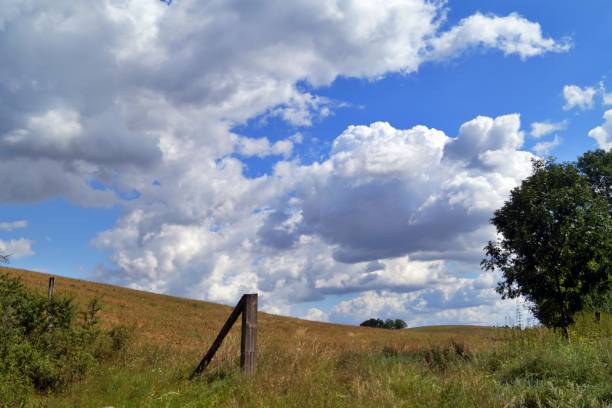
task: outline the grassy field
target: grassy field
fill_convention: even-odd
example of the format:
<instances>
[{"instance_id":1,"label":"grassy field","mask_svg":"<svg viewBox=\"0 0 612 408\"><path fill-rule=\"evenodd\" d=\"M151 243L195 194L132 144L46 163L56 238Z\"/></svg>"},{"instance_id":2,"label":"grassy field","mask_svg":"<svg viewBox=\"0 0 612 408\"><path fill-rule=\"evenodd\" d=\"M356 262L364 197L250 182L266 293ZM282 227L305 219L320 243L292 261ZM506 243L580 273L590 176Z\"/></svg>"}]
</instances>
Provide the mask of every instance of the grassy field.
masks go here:
<instances>
[{"instance_id":1,"label":"grassy field","mask_svg":"<svg viewBox=\"0 0 612 408\"><path fill-rule=\"evenodd\" d=\"M261 407L419 407L594 406L612 406L612 385L611 324L609 315L604 315L601 324L594 324L585 316L572 330L572 343L568 343L544 328L525 331L469 326L450 326L419 328L396 331L312 322L262 313L258 317L258 373L252 377L243 376L238 368L240 342L238 325L233 329L204 375L193 382L187 378L231 311L230 307L210 303L153 294L109 285L58 277L55 292L73 295L81 305L96 297L102 304L102 324L108 327L119 324L130 327L132 340L127 350L117 359L99 365L81 381L58 393L46 395L31 395L30 406L67 407L187 407L232 406ZM0 271L19 277L29 286L46 291L48 275L1 267Z\"/></svg>"}]
</instances>

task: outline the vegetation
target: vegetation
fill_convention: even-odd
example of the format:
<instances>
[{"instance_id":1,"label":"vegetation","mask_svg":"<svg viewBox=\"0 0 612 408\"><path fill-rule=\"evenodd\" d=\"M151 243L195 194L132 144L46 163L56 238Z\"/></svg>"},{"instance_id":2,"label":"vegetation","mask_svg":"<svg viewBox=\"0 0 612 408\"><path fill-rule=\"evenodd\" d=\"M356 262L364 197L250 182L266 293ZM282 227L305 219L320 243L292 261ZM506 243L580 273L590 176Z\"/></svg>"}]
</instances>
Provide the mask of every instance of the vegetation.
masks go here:
<instances>
[{"instance_id":1,"label":"vegetation","mask_svg":"<svg viewBox=\"0 0 612 408\"><path fill-rule=\"evenodd\" d=\"M99 361L105 359L122 350L127 340L127 332L124 328L116 327L106 332L99 330L97 314L99 307L96 301L92 301L88 309L82 313L82 322L76 323L76 306L70 297L58 296L50 299L23 286L19 279L12 278L5 274L0 274L0 339L0 406L17 406L24 403L24 397L34 390L41 392L56 391L81 378Z\"/></svg>"},{"instance_id":2,"label":"vegetation","mask_svg":"<svg viewBox=\"0 0 612 408\"><path fill-rule=\"evenodd\" d=\"M498 292L505 298L524 297L533 304L532 311L541 322L549 327L561 328L567 336L569 327L574 321L574 315L585 308L591 298L596 303L605 298L612 288L610 255L612 251L612 221L605 178L601 176L606 170L601 168L605 154L595 152L581 157L578 166L574 163L556 163L552 160L534 162L532 175L511 192L511 196L501 209L497 210L492 220L501 238L485 246L486 256L482 263L484 270L501 270L504 279L498 284Z\"/></svg>"},{"instance_id":3,"label":"vegetation","mask_svg":"<svg viewBox=\"0 0 612 408\"><path fill-rule=\"evenodd\" d=\"M361 323L360 326L365 327L379 328L388 329L406 329L407 325L404 320L398 319L388 319L384 320L376 318L371 318Z\"/></svg>"},{"instance_id":4,"label":"vegetation","mask_svg":"<svg viewBox=\"0 0 612 408\"><path fill-rule=\"evenodd\" d=\"M598 150L587 152L577 159L577 168L588 180L593 192L600 195L607 200L609 205L612 205L612 151L606 151L598 148Z\"/></svg>"},{"instance_id":5,"label":"vegetation","mask_svg":"<svg viewBox=\"0 0 612 408\"><path fill-rule=\"evenodd\" d=\"M91 297L99 298L105 306L100 312L100 330L106 331L117 324L135 326L132 343L116 358L92 365L86 375L55 392L27 391L27 406L56 407L76 406L81 407L356 407L606 407L612 404L612 353L610 315L604 313L599 325L579 314L571 327L572 343L560 340L551 330L540 328L528 330L455 326L386 330L311 322L259 313L258 332L258 372L253 378L242 375L238 366L240 344L239 327L233 329L210 366L201 378L190 382L187 378L221 327L232 308L65 278L56 281L56 291L73 296L75 304L84 309ZM42 293L46 287L47 275L5 268L13 276L20 276L27 286Z\"/></svg>"}]
</instances>

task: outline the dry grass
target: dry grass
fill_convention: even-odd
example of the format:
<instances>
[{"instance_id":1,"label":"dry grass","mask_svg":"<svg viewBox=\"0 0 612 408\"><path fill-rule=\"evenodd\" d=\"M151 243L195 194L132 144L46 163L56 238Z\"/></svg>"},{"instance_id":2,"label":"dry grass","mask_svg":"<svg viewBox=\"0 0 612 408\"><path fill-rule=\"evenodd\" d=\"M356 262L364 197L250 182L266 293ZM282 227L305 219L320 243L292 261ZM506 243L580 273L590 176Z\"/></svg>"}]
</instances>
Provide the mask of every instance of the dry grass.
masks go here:
<instances>
[{"instance_id":1,"label":"dry grass","mask_svg":"<svg viewBox=\"0 0 612 408\"><path fill-rule=\"evenodd\" d=\"M258 313L258 368L255 377L243 376L238 368L239 324L233 329L204 375L195 382L186 379L216 335L231 311L231 307L161 295L57 276L55 292L72 295L81 305L95 297L103 304L102 323L107 326L120 324L133 328L133 343L128 352L119 360L102 365L81 382L58 394L30 396L30 405L46 407L209 407L213 406L234 407L478 407L561 406L602 407L612 405L612 360L609 331L611 326L607 315L603 324L575 329L577 342L568 345L548 330L534 330L526 333L487 327L463 326L425 327L394 331L314 322L262 313ZM20 277L26 284L44 292L47 288L48 274L0 267L0 272Z\"/></svg>"},{"instance_id":2,"label":"dry grass","mask_svg":"<svg viewBox=\"0 0 612 408\"><path fill-rule=\"evenodd\" d=\"M123 325L134 328L134 339L137 344L167 347L178 352L199 355L212 341L232 310L229 306L157 294L88 281L56 276L55 293L67 294L75 297L81 305L94 298L98 299L103 305L101 316L103 325ZM347 351L379 351L386 347L401 350L415 349L420 347L446 344L451 340L469 345L472 350L488 346L498 338L494 328L473 326L454 326L426 327L397 331L308 321L260 312L258 316L258 333L259 349L264 353L266 349L311 347L323 354L343 353ZM25 284L46 293L49 275L25 270L0 267L0 272L19 277ZM239 324L237 324L224 344L224 349L239 348Z\"/></svg>"}]
</instances>

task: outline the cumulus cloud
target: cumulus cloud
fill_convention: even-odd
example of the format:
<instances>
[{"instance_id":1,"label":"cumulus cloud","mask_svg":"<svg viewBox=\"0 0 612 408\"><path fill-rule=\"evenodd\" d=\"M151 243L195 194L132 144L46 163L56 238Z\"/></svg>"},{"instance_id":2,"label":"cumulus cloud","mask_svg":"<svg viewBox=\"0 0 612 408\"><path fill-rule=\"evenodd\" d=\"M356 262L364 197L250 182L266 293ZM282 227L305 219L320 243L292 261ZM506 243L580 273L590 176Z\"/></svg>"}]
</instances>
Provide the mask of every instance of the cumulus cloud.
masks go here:
<instances>
[{"instance_id":1,"label":"cumulus cloud","mask_svg":"<svg viewBox=\"0 0 612 408\"><path fill-rule=\"evenodd\" d=\"M277 248L289 248L297 244L301 236L315 234L334 247L334 260L346 263L364 262L409 254L417 258L445 258L450 248L463 249L463 254L453 253L453 257L470 258L483 235L492 210L501 205L509 190L529 173L532 154L515 149L521 146L523 139L518 115L508 115L495 118L479 117L462 125L457 138L450 138L441 131L421 126L399 131L383 121L367 126L351 126L334 141L329 160L311 166L282 169L298 177L292 188L291 198L271 212L260 232L263 242Z\"/></svg>"},{"instance_id":2,"label":"cumulus cloud","mask_svg":"<svg viewBox=\"0 0 612 408\"><path fill-rule=\"evenodd\" d=\"M478 117L462 125L456 138L424 125L402 130L380 121L366 126L349 126L334 142L328 159L308 165L293 161L279 161L271 175L252 179L244 179L241 162L230 157L206 165L216 167L216 173L198 163L180 183L169 183L165 188L171 199L161 194L145 207L142 198L132 203L115 227L98 235L94 244L110 250L117 270L102 270L105 275L137 288L176 293L232 304L243 292L258 291L265 310L288 313L295 302L320 300L329 295L347 295L365 292L407 294L457 286L457 271L448 265L465 265L465 270L477 271L484 243L496 235L488 221L494 209L501 205L511 189L530 173L533 154L520 150L523 139L519 115L513 114L495 118ZM336 311L334 319L353 319L352 314ZM203 185L202 174L217 174L218 178L207 177ZM459 308L457 300L444 305Z\"/></svg>"},{"instance_id":3,"label":"cumulus cloud","mask_svg":"<svg viewBox=\"0 0 612 408\"><path fill-rule=\"evenodd\" d=\"M267 138L257 138L239 137L237 144L237 150L239 154L246 157L255 156L260 157L264 157L272 155L279 155L286 158L291 155L293 148L293 142L290 140L281 140L271 144Z\"/></svg>"},{"instance_id":4,"label":"cumulus cloud","mask_svg":"<svg viewBox=\"0 0 612 408\"><path fill-rule=\"evenodd\" d=\"M314 321L320 321L325 322L329 321L329 317L327 313L326 313L320 309L316 308L310 308L307 312L303 317L304 319Z\"/></svg>"},{"instance_id":5,"label":"cumulus cloud","mask_svg":"<svg viewBox=\"0 0 612 408\"><path fill-rule=\"evenodd\" d=\"M118 202L121 191L142 190L159 178L159 172L181 172L179 161L187 168L192 157L215 160L254 143L234 143L233 126L260 115L275 115L296 126L308 126L316 118L330 114L335 102L298 88L298 81L304 81L315 87L328 84L340 75L375 79L389 72L415 72L423 62L452 57L473 46L493 48L525 58L543 53L567 50L567 43L543 36L540 25L515 14L504 16L476 14L443 32L444 4L420 0L369 2L300 1L280 6L275 1L263 1L256 8L237 1L206 5L190 0L167 5L162 2L140 0L96 3L95 8L65 0L54 2L13 2L2 8L0 49L7 57L0 70L0 97L7 102L0 110L0 151L3 179L10 186L0 199L13 202L34 201L54 196L65 196L78 203L108 205ZM53 174L43 184L16 170L27 160L32 172ZM289 144L272 147L272 154L288 155ZM107 187L105 191L92 187L92 180ZM271 150L266 146L260 146L259 153Z\"/></svg>"},{"instance_id":6,"label":"cumulus cloud","mask_svg":"<svg viewBox=\"0 0 612 408\"><path fill-rule=\"evenodd\" d=\"M555 132L561 131L567 129L568 122L564 120L565 121L557 122L546 121L540 122L535 122L531 123L531 129L530 134L532 137L539 138Z\"/></svg>"},{"instance_id":7,"label":"cumulus cloud","mask_svg":"<svg viewBox=\"0 0 612 408\"><path fill-rule=\"evenodd\" d=\"M523 59L549 52L563 52L572 48L568 40L559 42L543 36L540 24L528 20L515 13L505 16L488 15L477 13L462 20L454 27L439 36L432 41L432 57L437 58L443 58L456 55L471 47L479 46L499 49L506 55L515 54Z\"/></svg>"},{"instance_id":8,"label":"cumulus cloud","mask_svg":"<svg viewBox=\"0 0 612 408\"><path fill-rule=\"evenodd\" d=\"M596 89L593 87L586 87L582 88L578 86L574 85L566 85L563 89L563 94L565 101L564 110L570 110L576 107L583 110L590 109L593 107L594 102L594 98L597 93Z\"/></svg>"},{"instance_id":9,"label":"cumulus cloud","mask_svg":"<svg viewBox=\"0 0 612 408\"><path fill-rule=\"evenodd\" d=\"M453 287L438 287L412 293L400 293L385 291L370 291L364 292L349 300L341 302L332 308L330 315L332 319L349 319L356 322L362 321L370 317L387 318L400 318L408 323L408 327L413 327L427 325L470 324L477 325L500 325L507 324L510 319L510 324L519 324L516 320L517 310L522 316L523 326L531 315L527 305L522 300L514 301L502 301L492 287L478 287L480 279L470 282L455 282Z\"/></svg>"},{"instance_id":10,"label":"cumulus cloud","mask_svg":"<svg viewBox=\"0 0 612 408\"><path fill-rule=\"evenodd\" d=\"M28 239L22 238L5 241L0 239L0 254L7 255L12 258L21 258L35 254L32 248L33 241Z\"/></svg>"},{"instance_id":11,"label":"cumulus cloud","mask_svg":"<svg viewBox=\"0 0 612 408\"><path fill-rule=\"evenodd\" d=\"M336 139L328 158L309 166L287 161L301 137L273 142L237 134L232 130L252 119L276 116L299 129L331 113L337 104L315 93L341 76L375 80L390 72L413 73L425 62L452 58L474 48L492 48L520 58L567 50L569 43L544 36L540 25L516 14L505 16L475 14L446 29L444 3L419 0L351 1L239 2L174 2L169 6L160 1L137 0L84 3L60 0L7 3L0 12L0 50L5 57L0 71L0 167L0 202L32 202L60 196L84 205L121 205L125 212L114 227L100 234L93 243L111 251L114 268L102 271L105 277L136 287L233 303L241 292L259 290L267 310L288 311L292 302L316 299L327 294L372 290L415 290L447 280L446 260L473 261L491 230L487 223L490 213L529 170L530 153L519 150L524 137L517 114L495 118L479 117L465 124L455 139L433 128L396 129L385 123L350 127ZM273 174L247 179L240 156L277 156ZM122 192L138 192L136 200L122 201Z\"/></svg>"},{"instance_id":12,"label":"cumulus cloud","mask_svg":"<svg viewBox=\"0 0 612 408\"><path fill-rule=\"evenodd\" d=\"M612 149L612 109L605 111L603 116L604 120L603 124L594 128L589 131L588 136L594 139L600 149L608 150Z\"/></svg>"},{"instance_id":13,"label":"cumulus cloud","mask_svg":"<svg viewBox=\"0 0 612 408\"><path fill-rule=\"evenodd\" d=\"M547 154L553 149L556 147L561 144L562 140L561 139L558 135L555 135L553 139L549 141L544 141L536 143L532 149L535 153L542 156Z\"/></svg>"},{"instance_id":14,"label":"cumulus cloud","mask_svg":"<svg viewBox=\"0 0 612 408\"><path fill-rule=\"evenodd\" d=\"M17 220L19 221L7 222L0 222L0 231L12 231L16 229L25 228L28 226L28 222L25 220Z\"/></svg>"}]
</instances>

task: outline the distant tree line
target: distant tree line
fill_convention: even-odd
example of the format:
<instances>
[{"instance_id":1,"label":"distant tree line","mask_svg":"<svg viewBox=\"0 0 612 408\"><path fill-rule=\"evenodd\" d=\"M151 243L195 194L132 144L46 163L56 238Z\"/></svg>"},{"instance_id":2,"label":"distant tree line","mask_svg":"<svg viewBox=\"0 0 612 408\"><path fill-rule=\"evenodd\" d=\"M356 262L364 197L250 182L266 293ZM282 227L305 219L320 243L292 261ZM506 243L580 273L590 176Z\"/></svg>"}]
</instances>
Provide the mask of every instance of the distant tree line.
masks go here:
<instances>
[{"instance_id":1,"label":"distant tree line","mask_svg":"<svg viewBox=\"0 0 612 408\"><path fill-rule=\"evenodd\" d=\"M400 319L388 319L384 320L376 318L371 318L359 324L360 326L367 327L379 328L390 329L403 329L407 327L406 322Z\"/></svg>"}]
</instances>

